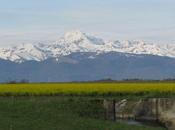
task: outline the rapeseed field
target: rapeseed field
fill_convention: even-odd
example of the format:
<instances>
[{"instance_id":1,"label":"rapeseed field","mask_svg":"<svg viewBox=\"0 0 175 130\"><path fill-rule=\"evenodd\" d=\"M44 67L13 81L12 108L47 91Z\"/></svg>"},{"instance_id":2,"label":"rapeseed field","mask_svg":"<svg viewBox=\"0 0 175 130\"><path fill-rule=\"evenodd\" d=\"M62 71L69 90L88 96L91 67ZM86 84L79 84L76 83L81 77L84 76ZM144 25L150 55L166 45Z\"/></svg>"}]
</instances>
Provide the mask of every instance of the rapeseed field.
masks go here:
<instances>
[{"instance_id":1,"label":"rapeseed field","mask_svg":"<svg viewBox=\"0 0 175 130\"><path fill-rule=\"evenodd\" d=\"M170 94L174 94L175 92L175 83L166 83L159 82L155 83L48 83L28 84L0 84L0 95L2 96L15 95L111 95L134 94L142 95L149 94L161 94L159 95L166 93L167 95Z\"/></svg>"}]
</instances>

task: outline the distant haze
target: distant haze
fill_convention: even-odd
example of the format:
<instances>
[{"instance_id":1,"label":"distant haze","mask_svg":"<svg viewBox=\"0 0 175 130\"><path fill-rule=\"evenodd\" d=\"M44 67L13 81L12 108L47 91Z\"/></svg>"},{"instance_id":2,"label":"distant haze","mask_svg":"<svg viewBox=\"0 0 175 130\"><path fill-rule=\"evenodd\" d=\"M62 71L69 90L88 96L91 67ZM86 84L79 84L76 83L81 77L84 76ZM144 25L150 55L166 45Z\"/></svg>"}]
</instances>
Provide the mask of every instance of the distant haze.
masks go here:
<instances>
[{"instance_id":1,"label":"distant haze","mask_svg":"<svg viewBox=\"0 0 175 130\"><path fill-rule=\"evenodd\" d=\"M77 29L87 33L101 37L107 40L110 39L145 40L145 41L161 43L175 43L175 0L0 0L0 46L4 46L25 43L32 43L46 41L53 41L60 37L63 33L68 31Z\"/></svg>"}]
</instances>

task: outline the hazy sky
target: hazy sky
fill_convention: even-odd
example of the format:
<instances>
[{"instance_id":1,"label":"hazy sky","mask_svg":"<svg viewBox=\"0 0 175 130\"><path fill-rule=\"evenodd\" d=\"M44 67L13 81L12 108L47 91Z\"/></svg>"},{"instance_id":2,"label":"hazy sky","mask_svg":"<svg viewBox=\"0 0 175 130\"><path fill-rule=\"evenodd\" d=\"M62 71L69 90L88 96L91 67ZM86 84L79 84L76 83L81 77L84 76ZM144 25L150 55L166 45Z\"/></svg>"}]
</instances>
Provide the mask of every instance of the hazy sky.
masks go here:
<instances>
[{"instance_id":1,"label":"hazy sky","mask_svg":"<svg viewBox=\"0 0 175 130\"><path fill-rule=\"evenodd\" d=\"M0 45L2 46L12 44L17 44L29 42L45 41L50 40L55 40L67 31L72 30L78 29L93 35L107 39L141 39L147 41L154 41L162 43L165 42L170 42L175 43L175 0L0 0Z\"/></svg>"}]
</instances>

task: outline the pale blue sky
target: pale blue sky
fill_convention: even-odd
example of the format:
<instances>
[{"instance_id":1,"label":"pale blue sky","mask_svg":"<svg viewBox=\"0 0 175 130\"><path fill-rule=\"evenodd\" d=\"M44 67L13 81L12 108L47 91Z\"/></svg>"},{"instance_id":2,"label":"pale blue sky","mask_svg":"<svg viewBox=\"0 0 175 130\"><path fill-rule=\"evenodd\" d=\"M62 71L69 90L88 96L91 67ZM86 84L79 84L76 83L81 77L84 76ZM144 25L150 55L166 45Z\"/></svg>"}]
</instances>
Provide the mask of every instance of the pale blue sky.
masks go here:
<instances>
[{"instance_id":1,"label":"pale blue sky","mask_svg":"<svg viewBox=\"0 0 175 130\"><path fill-rule=\"evenodd\" d=\"M154 42L159 42L161 43L166 42L170 42L175 43L175 0L0 0L0 45L18 44L28 42L35 42L42 41L55 40L65 32L71 30L78 29L89 34L95 35L99 37L104 37L104 39L126 39L131 40L136 39Z\"/></svg>"}]
</instances>

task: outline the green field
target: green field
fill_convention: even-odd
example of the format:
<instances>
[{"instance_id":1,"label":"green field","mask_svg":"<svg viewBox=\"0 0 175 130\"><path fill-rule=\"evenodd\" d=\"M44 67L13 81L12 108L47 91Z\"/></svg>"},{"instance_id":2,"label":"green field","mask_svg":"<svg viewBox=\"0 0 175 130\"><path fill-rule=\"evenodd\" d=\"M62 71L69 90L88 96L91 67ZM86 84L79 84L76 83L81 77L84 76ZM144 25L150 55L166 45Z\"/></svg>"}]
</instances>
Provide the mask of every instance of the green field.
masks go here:
<instances>
[{"instance_id":1,"label":"green field","mask_svg":"<svg viewBox=\"0 0 175 130\"><path fill-rule=\"evenodd\" d=\"M55 83L21 84L0 84L0 130L129 130L166 130L163 128L146 126L142 126L130 125L126 123L122 123L109 121L105 120L104 113L103 103L103 99L96 97L105 97L105 98L113 96L122 97L130 97L137 96L135 97L164 96L175 96L175 83L168 82L164 83L143 83Z\"/></svg>"},{"instance_id":2,"label":"green field","mask_svg":"<svg viewBox=\"0 0 175 130\"><path fill-rule=\"evenodd\" d=\"M102 102L99 100L93 100L86 98L80 98L76 97L72 98L55 96L49 96L45 97L41 96L36 97L28 96L23 97L0 97L0 130L165 130L164 128L147 126L141 126L131 125L124 123L119 123L111 121L104 120L104 111L102 106Z\"/></svg>"},{"instance_id":3,"label":"green field","mask_svg":"<svg viewBox=\"0 0 175 130\"><path fill-rule=\"evenodd\" d=\"M29 84L1 84L0 87L0 95L3 96L7 96L14 95L12 96L19 95L49 95L79 95L102 96L124 96L128 95L145 96L174 96L175 94L175 83L167 82L148 83L144 82L142 83L57 83Z\"/></svg>"}]
</instances>

